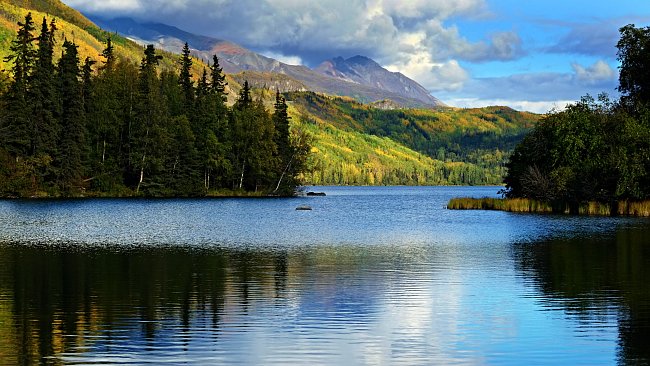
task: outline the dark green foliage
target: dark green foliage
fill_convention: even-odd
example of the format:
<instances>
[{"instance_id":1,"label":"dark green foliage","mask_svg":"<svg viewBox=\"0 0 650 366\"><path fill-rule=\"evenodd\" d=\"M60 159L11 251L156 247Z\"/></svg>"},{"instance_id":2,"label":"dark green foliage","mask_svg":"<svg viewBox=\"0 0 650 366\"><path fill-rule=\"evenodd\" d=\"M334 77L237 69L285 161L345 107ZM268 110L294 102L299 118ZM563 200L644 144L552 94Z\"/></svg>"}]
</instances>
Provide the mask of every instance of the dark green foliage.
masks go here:
<instances>
[{"instance_id":1,"label":"dark green foliage","mask_svg":"<svg viewBox=\"0 0 650 366\"><path fill-rule=\"evenodd\" d=\"M212 92L220 96L225 104L226 98L226 94L225 87L227 86L227 82L225 80L225 75L224 75L221 67L220 67L218 58L215 54L213 57L213 63L211 66L211 76L210 87Z\"/></svg>"},{"instance_id":2,"label":"dark green foliage","mask_svg":"<svg viewBox=\"0 0 650 366\"><path fill-rule=\"evenodd\" d=\"M504 192L507 197L520 197L559 202L568 202L573 212L577 213L579 205L589 201L608 203L629 200L645 200L650 198L650 110L646 107L650 96L650 86L647 72L650 28L637 29L632 26L621 27L621 39L618 44L621 75L619 90L624 93L621 103L613 103L603 94L596 100L589 96L559 112L553 113L543 119L515 150L507 164L508 174L505 179L506 188ZM616 212L616 206L612 204L612 210Z\"/></svg>"},{"instance_id":3,"label":"dark green foliage","mask_svg":"<svg viewBox=\"0 0 650 366\"><path fill-rule=\"evenodd\" d=\"M277 150L277 155L279 167L281 172L279 177L277 177L277 183L275 191L282 191L288 188L295 186L297 175L302 170L296 156L297 152L297 146L292 143L290 133L289 122L290 118L288 114L286 101L279 91L276 91L276 97L272 119L275 130L274 140Z\"/></svg>"},{"instance_id":4,"label":"dark green foliage","mask_svg":"<svg viewBox=\"0 0 650 366\"><path fill-rule=\"evenodd\" d=\"M184 99L184 103L185 113L189 115L191 111L194 101L195 92L194 87L192 80L191 69L193 63L190 55L190 51L187 41L183 48L181 58L180 72L179 77L179 81L182 91Z\"/></svg>"},{"instance_id":5,"label":"dark green foliage","mask_svg":"<svg viewBox=\"0 0 650 366\"><path fill-rule=\"evenodd\" d=\"M31 155L37 155L46 154L51 156L55 156L55 151L59 130L59 126L55 118L59 108L57 101L55 82L54 78L55 68L53 63L54 43L54 33L56 30L56 25L53 20L48 28L47 19L43 18L41 33L37 40L38 47L35 66L33 72L29 77L30 82L29 93L31 108L31 129L32 133L31 144Z\"/></svg>"},{"instance_id":6,"label":"dark green foliage","mask_svg":"<svg viewBox=\"0 0 650 366\"><path fill-rule=\"evenodd\" d=\"M621 63L620 70L618 90L624 95L623 102L630 106L640 103L646 103L650 102L650 74L648 71L650 68L650 27L640 28L636 28L632 23L620 29L621 37L617 45L618 51L618 59Z\"/></svg>"},{"instance_id":7,"label":"dark green foliage","mask_svg":"<svg viewBox=\"0 0 650 366\"><path fill-rule=\"evenodd\" d=\"M104 59L103 64L100 68L100 71L112 71L115 66L116 59L115 57L114 48L111 37L109 36L106 42L106 46L101 55Z\"/></svg>"},{"instance_id":8,"label":"dark green foliage","mask_svg":"<svg viewBox=\"0 0 650 366\"><path fill-rule=\"evenodd\" d=\"M234 171L233 188L257 191L261 187L268 187L273 183L278 167L278 163L276 155L277 149L274 142L275 130L271 117L260 100L253 103L248 82L245 82L244 86L234 107L231 115L232 137L232 162Z\"/></svg>"},{"instance_id":9,"label":"dark green foliage","mask_svg":"<svg viewBox=\"0 0 650 366\"><path fill-rule=\"evenodd\" d=\"M61 102L61 113L60 117L61 129L61 134L59 146L60 152L55 162L59 172L58 182L64 193L73 194L74 189L80 187L82 178L85 174L83 169L86 158L86 139L85 116L82 95L82 86L80 80L80 73L77 46L73 43L65 40L63 46L64 51L57 67L57 87Z\"/></svg>"},{"instance_id":10,"label":"dark green foliage","mask_svg":"<svg viewBox=\"0 0 650 366\"><path fill-rule=\"evenodd\" d=\"M24 22L18 22L19 28L16 39L12 41L10 49L11 54L4 60L12 64L11 74L14 79L3 98L2 104L3 110L0 128L0 134L4 147L12 154L23 156L31 154L31 118L29 98L29 79L35 66L37 54L33 43L35 39L33 33L35 29L31 14L28 12Z\"/></svg>"},{"instance_id":11,"label":"dark green foliage","mask_svg":"<svg viewBox=\"0 0 650 366\"><path fill-rule=\"evenodd\" d=\"M7 59L13 63L12 79L0 78L0 195L18 197L33 196L128 195L164 196L201 196L225 188L279 194L292 194L299 183L297 177L306 158L295 153L292 171L281 168L282 156L300 151L305 157L310 148L301 139L301 145L291 146L285 103L282 99L284 114L275 118L283 133L276 134L276 125L261 100L253 101L250 87L246 85L236 106L231 109L226 106L225 81L216 57L210 72L204 70L195 86L190 71L192 61L186 46L179 72L157 70L161 58L152 45L146 46L140 66L115 57L112 42L108 40L99 67L94 71L95 60L87 58L80 64L78 49L74 42L64 41L62 54L55 67L53 60L56 25L44 19L39 38L33 38L33 23L28 15L12 47L12 55ZM281 187L276 181L284 175Z\"/></svg>"}]
</instances>

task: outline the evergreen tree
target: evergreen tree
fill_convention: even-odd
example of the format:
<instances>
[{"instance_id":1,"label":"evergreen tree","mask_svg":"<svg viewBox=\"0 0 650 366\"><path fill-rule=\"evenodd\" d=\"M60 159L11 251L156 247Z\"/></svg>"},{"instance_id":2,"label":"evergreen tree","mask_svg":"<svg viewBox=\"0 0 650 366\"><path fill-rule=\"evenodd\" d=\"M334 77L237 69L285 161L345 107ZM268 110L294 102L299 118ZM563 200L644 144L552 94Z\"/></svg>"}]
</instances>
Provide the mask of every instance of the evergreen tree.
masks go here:
<instances>
[{"instance_id":1,"label":"evergreen tree","mask_svg":"<svg viewBox=\"0 0 650 366\"><path fill-rule=\"evenodd\" d=\"M253 103L248 83L246 81L232 112L232 137L233 149L232 160L236 174L233 178L234 188L250 190L268 189L272 185L277 167L277 151L274 141L275 131L271 117L260 99Z\"/></svg>"},{"instance_id":2,"label":"evergreen tree","mask_svg":"<svg viewBox=\"0 0 650 366\"><path fill-rule=\"evenodd\" d=\"M43 17L41 32L37 40L38 46L34 70L29 78L30 82L29 95L32 107L31 126L32 135L31 144L31 155L36 156L45 155L54 156L58 140L59 126L55 116L58 112L58 107L55 82L55 66L53 60L56 24L53 20L48 27L47 19Z\"/></svg>"},{"instance_id":3,"label":"evergreen tree","mask_svg":"<svg viewBox=\"0 0 650 366\"><path fill-rule=\"evenodd\" d=\"M140 193L145 176L145 172L151 173L152 178L164 168L164 153L168 143L168 138L166 134L167 112L162 99L159 79L156 72L156 68L162 56L156 55L153 45L148 45L141 63L138 80L137 100L134 106L135 110L133 126L130 130L130 159L129 159L131 175L129 184L135 185L136 193ZM151 183L155 183L152 179Z\"/></svg>"},{"instance_id":4,"label":"evergreen tree","mask_svg":"<svg viewBox=\"0 0 650 366\"><path fill-rule=\"evenodd\" d=\"M246 79L242 88L239 93L239 96L233 108L243 110L251 106L253 101L252 98L250 86L247 80Z\"/></svg>"},{"instance_id":5,"label":"evergreen tree","mask_svg":"<svg viewBox=\"0 0 650 366\"><path fill-rule=\"evenodd\" d=\"M207 70L204 68L201 76L197 84L196 93L197 98L207 96L210 92L210 87L208 83L207 76Z\"/></svg>"},{"instance_id":6,"label":"evergreen tree","mask_svg":"<svg viewBox=\"0 0 650 366\"><path fill-rule=\"evenodd\" d=\"M276 187L274 188L274 192L279 191L282 185L287 186L294 186L293 177L294 171L292 168L295 156L295 150L290 141L290 132L289 128L290 118L288 114L286 101L277 89L274 107L274 112L272 118L275 130L274 142L276 146L279 163L279 169Z\"/></svg>"},{"instance_id":7,"label":"evergreen tree","mask_svg":"<svg viewBox=\"0 0 650 366\"><path fill-rule=\"evenodd\" d=\"M92 67L96 62L91 59L88 56L85 60L81 70L82 78L82 100L84 107L84 112L89 113L92 107L93 91L93 82Z\"/></svg>"},{"instance_id":8,"label":"evergreen tree","mask_svg":"<svg viewBox=\"0 0 650 366\"><path fill-rule=\"evenodd\" d=\"M191 58L189 46L187 41L184 46L182 51L181 62L181 67L179 77L179 82L181 86L184 98L185 112L187 116L191 115L191 111L194 101L194 85L192 79L191 68L193 63Z\"/></svg>"},{"instance_id":9,"label":"evergreen tree","mask_svg":"<svg viewBox=\"0 0 650 366\"><path fill-rule=\"evenodd\" d=\"M225 89L227 85L223 71L219 64L218 56L213 55L213 63L211 66L211 78L210 87L213 93L217 94L225 104L227 97Z\"/></svg>"},{"instance_id":10,"label":"evergreen tree","mask_svg":"<svg viewBox=\"0 0 650 366\"><path fill-rule=\"evenodd\" d=\"M106 46L102 52L101 56L104 58L103 65L98 69L101 71L111 71L115 67L116 61L114 51L114 47L112 44L112 40L110 36L109 36L106 42Z\"/></svg>"},{"instance_id":11,"label":"evergreen tree","mask_svg":"<svg viewBox=\"0 0 650 366\"><path fill-rule=\"evenodd\" d=\"M58 92L61 97L61 114L60 119L62 127L60 142L60 153L57 159L57 164L60 170L59 175L59 182L64 192L69 192L81 184L85 157L85 139L86 135L85 122L85 116L82 98L82 86L80 80L80 73L78 51L77 46L72 42L65 40L63 44L63 52L57 67Z\"/></svg>"},{"instance_id":12,"label":"evergreen tree","mask_svg":"<svg viewBox=\"0 0 650 366\"><path fill-rule=\"evenodd\" d=\"M2 123L0 129L2 141L9 152L16 156L26 156L31 153L31 111L28 93L29 87L29 79L34 69L36 57L36 51L33 43L35 39L33 33L35 29L31 13L27 13L24 22L18 22L19 28L16 39L12 41L10 48L10 55L4 59L12 64L11 72L13 81L3 99L3 108Z\"/></svg>"},{"instance_id":13,"label":"evergreen tree","mask_svg":"<svg viewBox=\"0 0 650 366\"><path fill-rule=\"evenodd\" d=\"M91 181L91 188L110 192L122 183L122 173L120 169L120 163L125 160L121 158L122 141L120 137L120 133L132 107L132 93L126 92L137 78L133 76L120 79L120 73L127 69L133 69L132 64L116 63L113 48L109 37L106 47L100 55L104 59L98 69L97 77L91 78L91 69L94 62L87 59L83 69L83 83L84 105L87 115L87 123L89 154L89 161Z\"/></svg>"},{"instance_id":14,"label":"evergreen tree","mask_svg":"<svg viewBox=\"0 0 650 366\"><path fill-rule=\"evenodd\" d=\"M193 122L193 128L195 132L197 153L203 170L203 187L206 192L214 187L218 180L217 175L227 175L230 167L227 157L228 146L226 108L220 95L212 92L208 79L207 70L204 69L203 73L197 85L197 95L194 114L192 118Z\"/></svg>"}]
</instances>

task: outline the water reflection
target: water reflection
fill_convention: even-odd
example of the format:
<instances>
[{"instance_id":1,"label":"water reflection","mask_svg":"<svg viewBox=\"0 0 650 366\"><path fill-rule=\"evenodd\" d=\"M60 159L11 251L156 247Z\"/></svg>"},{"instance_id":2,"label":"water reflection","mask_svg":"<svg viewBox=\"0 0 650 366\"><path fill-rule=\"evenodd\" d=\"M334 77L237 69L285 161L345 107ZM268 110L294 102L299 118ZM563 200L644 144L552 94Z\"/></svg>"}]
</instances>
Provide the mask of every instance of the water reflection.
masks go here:
<instances>
[{"instance_id":1,"label":"water reflection","mask_svg":"<svg viewBox=\"0 0 650 366\"><path fill-rule=\"evenodd\" d=\"M326 188L328 196L309 201L313 212L296 212L295 207L302 200L166 200L0 201L0 364L170 363L175 364L393 364L397 365L464 364L600 364L649 362L650 284L650 225L647 220L530 215L443 210L450 196L494 194L495 189L480 187L415 187Z\"/></svg>"},{"instance_id":2,"label":"water reflection","mask_svg":"<svg viewBox=\"0 0 650 366\"><path fill-rule=\"evenodd\" d=\"M319 330L359 331L369 324L368 318L377 305L377 298L385 288L382 284L393 276L385 268L398 269L400 259L374 252L364 254L353 248L316 248L306 252L277 250L164 248L104 249L47 248L30 245L0 245L0 346L3 362L22 364L47 359L50 363L99 362L181 362L189 356L191 361L251 360L249 353L261 345L250 338L250 332L302 332L320 339L323 352L333 352L331 334L319 334ZM324 356L311 346L303 348L313 357ZM288 353L295 344L284 343L284 351ZM220 341L225 332L225 342L235 348L225 347ZM281 348L275 356L284 356ZM282 358L271 358L275 363ZM366 291L358 291L361 285Z\"/></svg>"},{"instance_id":3,"label":"water reflection","mask_svg":"<svg viewBox=\"0 0 650 366\"><path fill-rule=\"evenodd\" d=\"M513 246L517 269L522 273L523 278L541 292L537 299L544 307L563 309L567 315L578 323L578 331L583 331L587 328L604 329L612 317L618 329L618 361L627 364L650 363L650 278L650 229L646 226L620 228L615 234L551 240Z\"/></svg>"}]
</instances>

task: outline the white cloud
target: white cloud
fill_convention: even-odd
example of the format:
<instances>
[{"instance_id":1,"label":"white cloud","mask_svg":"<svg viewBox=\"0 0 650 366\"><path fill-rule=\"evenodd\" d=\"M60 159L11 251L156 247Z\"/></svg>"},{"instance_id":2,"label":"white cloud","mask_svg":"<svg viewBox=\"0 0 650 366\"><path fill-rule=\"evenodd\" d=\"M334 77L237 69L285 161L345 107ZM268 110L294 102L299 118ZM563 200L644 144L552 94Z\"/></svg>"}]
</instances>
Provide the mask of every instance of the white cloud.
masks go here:
<instances>
[{"instance_id":1,"label":"white cloud","mask_svg":"<svg viewBox=\"0 0 650 366\"><path fill-rule=\"evenodd\" d=\"M410 55L406 61L393 64L386 67L389 71L399 72L414 80L416 80L427 89L431 91L438 91L443 90L452 91L461 89L466 81L469 79L469 74L466 70L462 68L456 60L451 60L444 62L435 62L428 53L417 53Z\"/></svg>"},{"instance_id":2,"label":"white cloud","mask_svg":"<svg viewBox=\"0 0 650 366\"><path fill-rule=\"evenodd\" d=\"M66 0L63 2L72 7L83 11L94 12L119 11L136 11L141 9L141 5L139 0L106 0L100 1L78 0Z\"/></svg>"},{"instance_id":3,"label":"white cloud","mask_svg":"<svg viewBox=\"0 0 650 366\"><path fill-rule=\"evenodd\" d=\"M595 84L604 81L612 80L616 78L617 74L615 70L608 64L604 60L599 60L594 64L588 67L585 67L576 63L573 63L572 66L578 80L587 84Z\"/></svg>"},{"instance_id":4,"label":"white cloud","mask_svg":"<svg viewBox=\"0 0 650 366\"><path fill-rule=\"evenodd\" d=\"M286 64L291 65L301 65L303 64L302 59L298 56L288 55L284 55L279 53L271 52L273 51L270 51L266 52L262 52L263 55L270 58L274 59Z\"/></svg>"},{"instance_id":5,"label":"white cloud","mask_svg":"<svg viewBox=\"0 0 650 366\"><path fill-rule=\"evenodd\" d=\"M477 108L489 106L508 106L516 110L533 112L543 114L553 110L561 111L569 104L575 103L575 100L534 101L503 99L491 99L469 98L455 98L457 99L446 100L447 104L462 108Z\"/></svg>"}]
</instances>

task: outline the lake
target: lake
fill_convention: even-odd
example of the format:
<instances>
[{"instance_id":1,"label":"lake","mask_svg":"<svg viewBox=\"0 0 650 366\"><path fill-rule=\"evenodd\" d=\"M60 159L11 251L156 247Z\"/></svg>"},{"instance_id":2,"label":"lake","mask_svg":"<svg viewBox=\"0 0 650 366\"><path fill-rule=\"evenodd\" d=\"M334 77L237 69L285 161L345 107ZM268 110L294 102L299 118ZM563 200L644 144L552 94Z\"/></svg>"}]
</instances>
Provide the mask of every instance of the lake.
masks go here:
<instances>
[{"instance_id":1,"label":"lake","mask_svg":"<svg viewBox=\"0 0 650 366\"><path fill-rule=\"evenodd\" d=\"M446 211L445 204L452 196L497 196L498 187L314 187L328 196L285 199L106 199L48 201L0 200L0 364L139 364L396 365L465 364L650 364L650 219L517 214L493 211ZM309 204L313 211L296 211L297 205Z\"/></svg>"}]
</instances>

